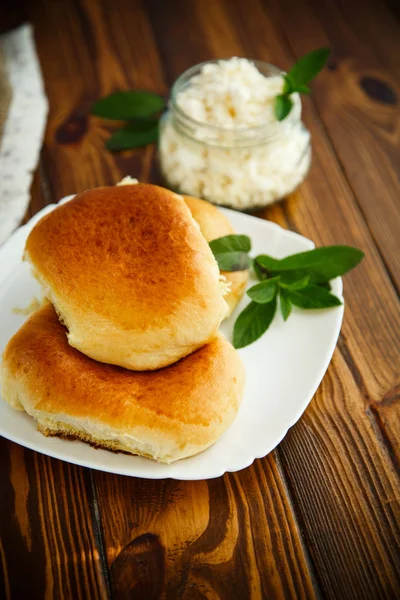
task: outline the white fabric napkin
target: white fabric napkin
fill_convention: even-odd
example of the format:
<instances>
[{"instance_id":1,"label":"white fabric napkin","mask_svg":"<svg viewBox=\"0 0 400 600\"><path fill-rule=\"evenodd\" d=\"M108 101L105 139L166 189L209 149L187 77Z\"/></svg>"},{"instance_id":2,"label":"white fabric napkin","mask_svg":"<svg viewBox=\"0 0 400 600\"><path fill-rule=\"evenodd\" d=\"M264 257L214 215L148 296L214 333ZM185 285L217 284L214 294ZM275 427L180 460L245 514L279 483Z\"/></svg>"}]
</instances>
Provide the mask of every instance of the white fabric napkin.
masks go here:
<instances>
[{"instance_id":1,"label":"white fabric napkin","mask_svg":"<svg viewBox=\"0 0 400 600\"><path fill-rule=\"evenodd\" d=\"M0 36L0 44L5 61L5 67L12 90L12 98L8 110L0 145L0 244L2 244L21 221L27 209L30 198L29 192L33 174L38 162L44 134L48 109L48 103L44 91L40 67L35 47L31 25L27 24Z\"/></svg>"}]
</instances>

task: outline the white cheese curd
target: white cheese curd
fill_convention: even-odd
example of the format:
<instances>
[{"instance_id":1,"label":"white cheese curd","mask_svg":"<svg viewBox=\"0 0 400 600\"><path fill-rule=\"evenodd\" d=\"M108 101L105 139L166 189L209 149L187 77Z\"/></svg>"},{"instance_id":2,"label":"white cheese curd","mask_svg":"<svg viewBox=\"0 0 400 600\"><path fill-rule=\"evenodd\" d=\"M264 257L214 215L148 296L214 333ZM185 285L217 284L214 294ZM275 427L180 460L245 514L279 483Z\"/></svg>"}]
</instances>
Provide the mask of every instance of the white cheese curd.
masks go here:
<instances>
[{"instance_id":1,"label":"white cheese curd","mask_svg":"<svg viewBox=\"0 0 400 600\"><path fill-rule=\"evenodd\" d=\"M159 150L162 171L169 185L180 192L205 198L216 203L243 209L269 204L293 191L305 177L311 161L310 136L301 121L301 103L298 94L291 96L294 104L288 117L279 123L274 116L274 99L283 90L283 80L278 69L269 65L240 58L233 58L228 60L215 61L195 67L182 75L173 88L170 109L164 116L161 123Z\"/></svg>"},{"instance_id":2,"label":"white cheese curd","mask_svg":"<svg viewBox=\"0 0 400 600\"><path fill-rule=\"evenodd\" d=\"M116 184L117 186L134 185L138 184L139 183L138 179L134 178L133 178L130 176L125 176L121 181Z\"/></svg>"}]
</instances>

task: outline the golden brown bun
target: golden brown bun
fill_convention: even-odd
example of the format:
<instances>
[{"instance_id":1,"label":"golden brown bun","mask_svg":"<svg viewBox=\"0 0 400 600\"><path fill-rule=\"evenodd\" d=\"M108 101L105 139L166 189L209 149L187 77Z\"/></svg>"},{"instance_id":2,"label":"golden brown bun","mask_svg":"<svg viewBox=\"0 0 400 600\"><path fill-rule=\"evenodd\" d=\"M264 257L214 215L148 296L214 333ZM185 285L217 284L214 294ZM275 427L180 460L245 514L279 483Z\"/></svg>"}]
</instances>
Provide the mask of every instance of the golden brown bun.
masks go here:
<instances>
[{"instance_id":1,"label":"golden brown bun","mask_svg":"<svg viewBox=\"0 0 400 600\"><path fill-rule=\"evenodd\" d=\"M39 430L46 435L77 438L99 447L142 455L167 463L199 453L214 443L231 424L237 413L243 393L245 376L244 369L238 354L225 338L218 334L209 344L173 365L157 371L140 373L96 362L68 345L65 329L59 322L52 305L48 304L29 318L9 342L3 354L2 374L3 398L16 409L24 410L37 420Z\"/></svg>"},{"instance_id":2,"label":"golden brown bun","mask_svg":"<svg viewBox=\"0 0 400 600\"><path fill-rule=\"evenodd\" d=\"M183 197L190 210L192 215L199 225L202 233L208 242L214 239L231 234L235 232L229 220L217 207L206 201L188 196ZM244 271L229 272L223 271L220 273L225 277L227 282L230 282L230 292L224 298L229 307L228 317L232 313L245 292L249 274L248 270Z\"/></svg>"},{"instance_id":3,"label":"golden brown bun","mask_svg":"<svg viewBox=\"0 0 400 600\"><path fill-rule=\"evenodd\" d=\"M96 360L135 370L155 369L168 365L189 354L212 339L228 310L220 286L218 266L207 243L181 197L161 187L145 184L98 188L82 193L45 216L33 229L26 242L25 257L33 266L34 274L42 285L45 293L69 331L68 340L71 345Z\"/></svg>"}]
</instances>

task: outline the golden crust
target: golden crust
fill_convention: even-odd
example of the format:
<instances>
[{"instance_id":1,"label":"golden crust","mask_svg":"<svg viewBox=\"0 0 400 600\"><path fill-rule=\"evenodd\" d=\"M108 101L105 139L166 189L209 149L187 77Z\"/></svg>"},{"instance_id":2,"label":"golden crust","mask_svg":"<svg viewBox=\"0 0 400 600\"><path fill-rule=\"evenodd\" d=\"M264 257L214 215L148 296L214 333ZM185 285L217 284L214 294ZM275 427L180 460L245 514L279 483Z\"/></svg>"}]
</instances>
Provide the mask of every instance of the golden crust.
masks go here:
<instances>
[{"instance_id":1,"label":"golden crust","mask_svg":"<svg viewBox=\"0 0 400 600\"><path fill-rule=\"evenodd\" d=\"M223 236L236 233L229 220L217 207L206 201L196 198L188 196L183 197L190 210L192 215L199 225L202 233L208 242ZM248 271L227 272L222 270L221 274L225 276L227 282L231 282L230 291L224 298L229 307L229 312L228 316L232 313L245 292L249 275Z\"/></svg>"},{"instance_id":2,"label":"golden crust","mask_svg":"<svg viewBox=\"0 0 400 600\"><path fill-rule=\"evenodd\" d=\"M34 227L26 243L25 256L33 265L34 273L69 331L70 344L94 359L136 370L155 369L172 363L206 343L214 336L227 309L218 280L218 268L210 250L181 197L161 187L145 184L97 188L84 192L47 215Z\"/></svg>"},{"instance_id":3,"label":"golden crust","mask_svg":"<svg viewBox=\"0 0 400 600\"><path fill-rule=\"evenodd\" d=\"M215 442L232 422L237 413L244 389L244 369L237 352L221 335L217 335L209 344L173 365L153 372L135 372L112 365L98 363L68 345L65 329L60 323L51 304L47 304L29 318L9 342L3 354L2 374L3 398L15 408L23 410L38 420L39 428L46 435L70 435L99 446L151 457L159 461L168 462L198 453Z\"/></svg>"}]
</instances>

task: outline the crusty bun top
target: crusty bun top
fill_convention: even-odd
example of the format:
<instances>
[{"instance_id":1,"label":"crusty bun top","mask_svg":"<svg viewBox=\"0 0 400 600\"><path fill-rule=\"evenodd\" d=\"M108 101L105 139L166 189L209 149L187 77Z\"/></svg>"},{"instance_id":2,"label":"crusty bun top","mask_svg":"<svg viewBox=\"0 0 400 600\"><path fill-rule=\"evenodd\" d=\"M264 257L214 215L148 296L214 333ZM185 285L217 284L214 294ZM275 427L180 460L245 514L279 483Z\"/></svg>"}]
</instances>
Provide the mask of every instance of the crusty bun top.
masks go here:
<instances>
[{"instance_id":1,"label":"crusty bun top","mask_svg":"<svg viewBox=\"0 0 400 600\"><path fill-rule=\"evenodd\" d=\"M25 255L32 264L36 275L69 331L69 343L94 359L134 369L152 369L162 367L186 355L212 338L227 310L220 287L218 267L210 249L181 197L161 187L145 184L97 188L85 192L46 215L34 228L27 239Z\"/></svg>"},{"instance_id":2,"label":"crusty bun top","mask_svg":"<svg viewBox=\"0 0 400 600\"><path fill-rule=\"evenodd\" d=\"M132 372L113 365L102 364L89 358L68 345L64 327L60 324L52 306L48 304L33 315L12 338L4 351L2 368L3 396L14 408L23 409L38 420L40 430L47 434L70 435L104 447L138 453L167 462L197 453L215 442L235 417L242 397L244 384L244 369L238 354L225 338L218 334L209 344L168 368L150 372Z\"/></svg>"}]
</instances>

